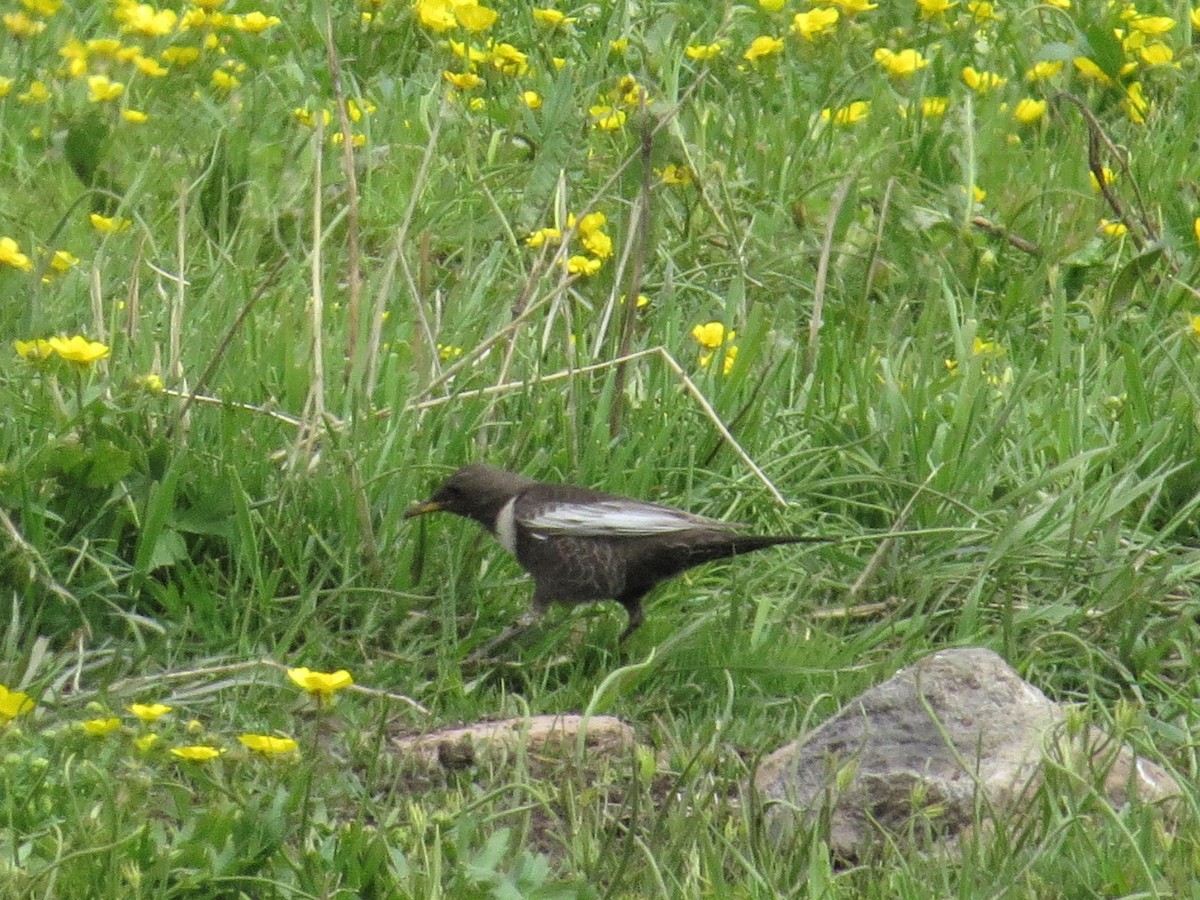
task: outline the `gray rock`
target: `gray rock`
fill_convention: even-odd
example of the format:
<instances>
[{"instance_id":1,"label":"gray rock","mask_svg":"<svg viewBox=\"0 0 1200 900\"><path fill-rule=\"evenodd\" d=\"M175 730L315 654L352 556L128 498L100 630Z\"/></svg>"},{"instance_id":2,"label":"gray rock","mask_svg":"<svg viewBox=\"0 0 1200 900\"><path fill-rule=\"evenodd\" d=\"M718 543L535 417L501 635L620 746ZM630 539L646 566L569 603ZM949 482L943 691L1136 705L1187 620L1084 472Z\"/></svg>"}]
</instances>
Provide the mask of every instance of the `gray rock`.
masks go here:
<instances>
[{"instance_id":1,"label":"gray rock","mask_svg":"<svg viewBox=\"0 0 1200 900\"><path fill-rule=\"evenodd\" d=\"M1067 711L1024 680L995 653L982 647L936 652L859 696L808 735L765 757L753 781L764 802L767 831L778 842L789 842L796 830L827 817L831 850L853 860L879 838L948 846L970 826L1006 815L1019 814L1042 782L1045 761L1086 775L1075 783L1096 785L1109 803L1120 807L1132 797L1155 803L1180 795L1180 785L1161 767L1140 758L1096 729L1067 726Z\"/></svg>"}]
</instances>

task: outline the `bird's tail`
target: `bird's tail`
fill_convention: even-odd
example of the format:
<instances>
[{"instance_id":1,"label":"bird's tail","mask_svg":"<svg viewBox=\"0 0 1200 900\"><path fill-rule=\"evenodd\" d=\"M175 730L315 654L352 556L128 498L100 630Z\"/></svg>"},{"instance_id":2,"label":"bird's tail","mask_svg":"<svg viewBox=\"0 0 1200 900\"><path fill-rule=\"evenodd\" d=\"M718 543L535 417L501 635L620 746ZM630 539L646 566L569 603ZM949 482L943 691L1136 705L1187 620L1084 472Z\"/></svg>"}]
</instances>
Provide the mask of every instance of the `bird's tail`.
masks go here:
<instances>
[{"instance_id":1,"label":"bird's tail","mask_svg":"<svg viewBox=\"0 0 1200 900\"><path fill-rule=\"evenodd\" d=\"M774 536L752 535L734 535L729 542L730 555L737 555L779 545L805 543L828 543L836 539L830 537L811 535L786 535Z\"/></svg>"}]
</instances>

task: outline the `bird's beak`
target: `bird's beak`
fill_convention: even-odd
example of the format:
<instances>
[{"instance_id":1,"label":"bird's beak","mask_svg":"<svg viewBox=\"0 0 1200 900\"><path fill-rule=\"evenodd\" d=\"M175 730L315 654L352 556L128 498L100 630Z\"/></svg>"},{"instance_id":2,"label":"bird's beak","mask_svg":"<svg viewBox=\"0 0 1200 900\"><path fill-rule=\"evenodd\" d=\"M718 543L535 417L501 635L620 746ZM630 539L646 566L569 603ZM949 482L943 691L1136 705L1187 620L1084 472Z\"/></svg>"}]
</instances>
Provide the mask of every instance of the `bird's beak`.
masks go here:
<instances>
[{"instance_id":1,"label":"bird's beak","mask_svg":"<svg viewBox=\"0 0 1200 900\"><path fill-rule=\"evenodd\" d=\"M403 514L404 518L411 518L439 511L443 509L443 505L433 500L429 500L417 504L411 507Z\"/></svg>"}]
</instances>

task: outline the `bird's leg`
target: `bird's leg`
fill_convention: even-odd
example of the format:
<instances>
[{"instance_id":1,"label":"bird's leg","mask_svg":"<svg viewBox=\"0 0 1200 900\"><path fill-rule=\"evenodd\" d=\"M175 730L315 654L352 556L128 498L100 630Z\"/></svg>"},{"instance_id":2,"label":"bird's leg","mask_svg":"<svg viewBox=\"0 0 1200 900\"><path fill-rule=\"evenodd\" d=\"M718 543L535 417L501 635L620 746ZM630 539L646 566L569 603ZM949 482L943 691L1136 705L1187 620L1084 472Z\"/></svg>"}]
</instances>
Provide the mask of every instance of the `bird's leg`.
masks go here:
<instances>
[{"instance_id":1,"label":"bird's leg","mask_svg":"<svg viewBox=\"0 0 1200 900\"><path fill-rule=\"evenodd\" d=\"M532 608L519 616L516 623L491 640L467 658L467 662L479 662L487 659L497 650L530 629L540 621L549 606L548 602L540 600L535 594Z\"/></svg>"},{"instance_id":2,"label":"bird's leg","mask_svg":"<svg viewBox=\"0 0 1200 900\"><path fill-rule=\"evenodd\" d=\"M622 643L642 624L644 616L643 609L641 603L641 595L631 598L622 598L620 602L626 608L628 615L628 623L626 627L619 637L618 643Z\"/></svg>"}]
</instances>

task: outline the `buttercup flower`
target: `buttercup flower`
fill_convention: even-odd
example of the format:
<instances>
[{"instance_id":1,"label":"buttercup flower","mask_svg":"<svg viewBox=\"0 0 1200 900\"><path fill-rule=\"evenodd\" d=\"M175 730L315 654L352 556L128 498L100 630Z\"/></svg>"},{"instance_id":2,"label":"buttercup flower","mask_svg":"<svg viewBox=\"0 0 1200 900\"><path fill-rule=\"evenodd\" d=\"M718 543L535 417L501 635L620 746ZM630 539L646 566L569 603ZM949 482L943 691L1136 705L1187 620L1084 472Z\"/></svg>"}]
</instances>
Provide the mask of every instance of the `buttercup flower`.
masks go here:
<instances>
[{"instance_id":1,"label":"buttercup flower","mask_svg":"<svg viewBox=\"0 0 1200 900\"><path fill-rule=\"evenodd\" d=\"M1046 60L1035 63L1026 73L1025 79L1032 82L1050 79L1061 72L1065 64L1062 60Z\"/></svg>"},{"instance_id":2,"label":"buttercup flower","mask_svg":"<svg viewBox=\"0 0 1200 900\"><path fill-rule=\"evenodd\" d=\"M755 38L743 55L744 59L753 63L776 54L782 51L784 44L782 40L769 36L763 35Z\"/></svg>"},{"instance_id":3,"label":"buttercup flower","mask_svg":"<svg viewBox=\"0 0 1200 900\"><path fill-rule=\"evenodd\" d=\"M907 77L926 67L929 61L918 51L914 49L905 49L898 52L894 52L886 48L877 48L874 53L874 58L885 70L890 76L900 78Z\"/></svg>"},{"instance_id":4,"label":"buttercup flower","mask_svg":"<svg viewBox=\"0 0 1200 900\"><path fill-rule=\"evenodd\" d=\"M820 114L823 121L830 122L837 125L852 125L862 120L869 114L870 106L869 101L855 101L847 105L839 108L824 108Z\"/></svg>"},{"instance_id":5,"label":"buttercup flower","mask_svg":"<svg viewBox=\"0 0 1200 900\"><path fill-rule=\"evenodd\" d=\"M1089 181L1094 192L1100 193L1102 185L1112 185L1117 179L1117 175L1109 167L1103 166L1101 171L1103 182L1098 178L1094 172L1089 170Z\"/></svg>"},{"instance_id":6,"label":"buttercup flower","mask_svg":"<svg viewBox=\"0 0 1200 900\"><path fill-rule=\"evenodd\" d=\"M521 93L522 102L531 110L536 110L541 108L543 102L541 96L535 91L531 90L527 90Z\"/></svg>"},{"instance_id":7,"label":"buttercup flower","mask_svg":"<svg viewBox=\"0 0 1200 900\"><path fill-rule=\"evenodd\" d=\"M17 354L22 358L34 362L47 359L55 353L49 341L41 339L26 341L15 340L14 345Z\"/></svg>"},{"instance_id":8,"label":"buttercup flower","mask_svg":"<svg viewBox=\"0 0 1200 900\"><path fill-rule=\"evenodd\" d=\"M569 274L586 276L590 277L598 273L602 269L602 264L601 260L579 255L573 255L565 263L566 270Z\"/></svg>"},{"instance_id":9,"label":"buttercup flower","mask_svg":"<svg viewBox=\"0 0 1200 900\"><path fill-rule=\"evenodd\" d=\"M149 704L141 704L135 703L128 707L129 712L144 722L153 722L172 711L172 707L161 703Z\"/></svg>"},{"instance_id":10,"label":"buttercup flower","mask_svg":"<svg viewBox=\"0 0 1200 900\"><path fill-rule=\"evenodd\" d=\"M10 720L33 709L36 704L29 695L20 691L11 691L5 685L0 685L0 721Z\"/></svg>"},{"instance_id":11,"label":"buttercup flower","mask_svg":"<svg viewBox=\"0 0 1200 900\"><path fill-rule=\"evenodd\" d=\"M19 246L15 240L9 237L0 237L0 264L9 266L24 271L30 271L34 265L27 255L20 251Z\"/></svg>"},{"instance_id":12,"label":"buttercup flower","mask_svg":"<svg viewBox=\"0 0 1200 900\"><path fill-rule=\"evenodd\" d=\"M996 73L977 70L973 67L967 66L962 71L962 78L965 84L978 94L985 94L996 88L1003 86L1008 80Z\"/></svg>"},{"instance_id":13,"label":"buttercup flower","mask_svg":"<svg viewBox=\"0 0 1200 900\"><path fill-rule=\"evenodd\" d=\"M140 751L147 752L155 746L161 738L159 734L155 732L146 732L134 738L134 744Z\"/></svg>"},{"instance_id":14,"label":"buttercup flower","mask_svg":"<svg viewBox=\"0 0 1200 900\"><path fill-rule=\"evenodd\" d=\"M593 121L593 127L602 130L614 131L622 128L626 120L626 114L624 110L617 109L611 106L602 104L589 107L589 114Z\"/></svg>"},{"instance_id":15,"label":"buttercup flower","mask_svg":"<svg viewBox=\"0 0 1200 900\"><path fill-rule=\"evenodd\" d=\"M706 324L694 326L691 333L693 338L703 347L711 350L716 348L736 337L736 331L726 331L724 324L718 321L713 321Z\"/></svg>"},{"instance_id":16,"label":"buttercup flower","mask_svg":"<svg viewBox=\"0 0 1200 900\"><path fill-rule=\"evenodd\" d=\"M233 16L233 27L237 30L249 33L260 33L280 24L281 20L276 16L268 16L258 10L242 15Z\"/></svg>"},{"instance_id":17,"label":"buttercup flower","mask_svg":"<svg viewBox=\"0 0 1200 900\"><path fill-rule=\"evenodd\" d=\"M1047 102L1043 100L1035 100L1031 98L1024 98L1017 103L1012 116L1018 123L1026 125L1035 124L1045 118L1047 107Z\"/></svg>"},{"instance_id":18,"label":"buttercup flower","mask_svg":"<svg viewBox=\"0 0 1200 900\"><path fill-rule=\"evenodd\" d=\"M704 45L691 45L685 48L685 55L690 59L697 61L708 61L714 59L722 54L723 50L722 46L718 43Z\"/></svg>"},{"instance_id":19,"label":"buttercup flower","mask_svg":"<svg viewBox=\"0 0 1200 900\"><path fill-rule=\"evenodd\" d=\"M89 364L109 356L110 348L105 344L89 340L79 335L69 338L53 337L48 340L51 349L62 358L72 362L83 364Z\"/></svg>"},{"instance_id":20,"label":"buttercup flower","mask_svg":"<svg viewBox=\"0 0 1200 900\"><path fill-rule=\"evenodd\" d=\"M226 750L204 745L188 745L169 749L172 755L188 761L199 762L209 761L223 754Z\"/></svg>"},{"instance_id":21,"label":"buttercup flower","mask_svg":"<svg viewBox=\"0 0 1200 900\"><path fill-rule=\"evenodd\" d=\"M174 31L177 21L177 14L170 9L158 10L148 4L123 3L117 6L113 14L116 19L123 23L121 31L137 33L148 36L164 36Z\"/></svg>"},{"instance_id":22,"label":"buttercup flower","mask_svg":"<svg viewBox=\"0 0 1200 900\"><path fill-rule=\"evenodd\" d=\"M950 2L950 0L915 0L921 11L921 17L925 19L931 19L943 16L951 9L957 5L957 2Z\"/></svg>"},{"instance_id":23,"label":"buttercup flower","mask_svg":"<svg viewBox=\"0 0 1200 900\"><path fill-rule=\"evenodd\" d=\"M569 26L578 20L568 17L559 10L548 8L537 8L532 11L532 16L538 23L552 28Z\"/></svg>"},{"instance_id":24,"label":"buttercup flower","mask_svg":"<svg viewBox=\"0 0 1200 900\"><path fill-rule=\"evenodd\" d=\"M119 82L114 82L103 75L93 75L88 77L89 101L95 103L117 99L124 91L124 85Z\"/></svg>"},{"instance_id":25,"label":"buttercup flower","mask_svg":"<svg viewBox=\"0 0 1200 900\"><path fill-rule=\"evenodd\" d=\"M1128 230L1126 225L1120 222L1102 218L1099 223L1098 230L1107 237L1114 238L1119 238L1125 236Z\"/></svg>"},{"instance_id":26,"label":"buttercup flower","mask_svg":"<svg viewBox=\"0 0 1200 900\"><path fill-rule=\"evenodd\" d=\"M337 691L353 684L352 675L345 669L330 673L315 671L304 668L288 668L287 673L292 682L306 691L327 698Z\"/></svg>"},{"instance_id":27,"label":"buttercup flower","mask_svg":"<svg viewBox=\"0 0 1200 900\"><path fill-rule=\"evenodd\" d=\"M105 217L98 213L90 213L89 220L95 229L103 233L118 233L129 229L133 223L130 220L119 217Z\"/></svg>"},{"instance_id":28,"label":"buttercup flower","mask_svg":"<svg viewBox=\"0 0 1200 900\"><path fill-rule=\"evenodd\" d=\"M483 84L483 79L479 76L471 72L457 73L449 71L443 71L443 78L459 90L468 90L478 87Z\"/></svg>"},{"instance_id":29,"label":"buttercup flower","mask_svg":"<svg viewBox=\"0 0 1200 900\"><path fill-rule=\"evenodd\" d=\"M562 235L561 230L549 227L534 231L527 237L525 242L527 246L533 249L539 248L548 242L552 245L557 244L561 239Z\"/></svg>"},{"instance_id":30,"label":"buttercup flower","mask_svg":"<svg viewBox=\"0 0 1200 900\"><path fill-rule=\"evenodd\" d=\"M826 33L834 29L839 19L840 14L837 9L827 8L816 8L807 12L795 13L791 27L792 32L812 42L818 36Z\"/></svg>"},{"instance_id":31,"label":"buttercup flower","mask_svg":"<svg viewBox=\"0 0 1200 900\"><path fill-rule=\"evenodd\" d=\"M673 163L664 166L661 170L655 170L655 174L658 174L665 185L679 186L691 184L694 180L694 176L690 167L685 165L679 166Z\"/></svg>"},{"instance_id":32,"label":"buttercup flower","mask_svg":"<svg viewBox=\"0 0 1200 900\"><path fill-rule=\"evenodd\" d=\"M267 756L276 756L295 753L298 748L298 744L293 738L282 738L259 734L244 734L238 737L239 742L251 750Z\"/></svg>"},{"instance_id":33,"label":"buttercup flower","mask_svg":"<svg viewBox=\"0 0 1200 900\"><path fill-rule=\"evenodd\" d=\"M81 726L86 733L93 736L102 736L117 730L120 726L120 720L115 717L106 717L102 718L93 719L82 722Z\"/></svg>"}]
</instances>

